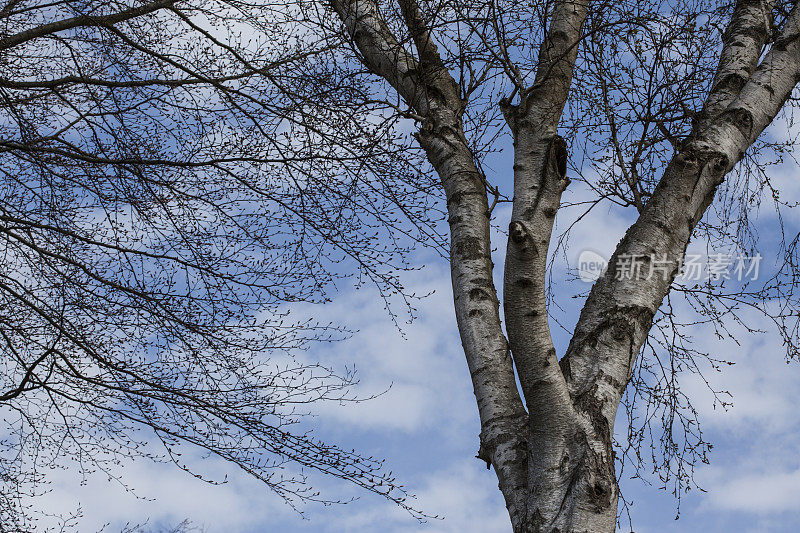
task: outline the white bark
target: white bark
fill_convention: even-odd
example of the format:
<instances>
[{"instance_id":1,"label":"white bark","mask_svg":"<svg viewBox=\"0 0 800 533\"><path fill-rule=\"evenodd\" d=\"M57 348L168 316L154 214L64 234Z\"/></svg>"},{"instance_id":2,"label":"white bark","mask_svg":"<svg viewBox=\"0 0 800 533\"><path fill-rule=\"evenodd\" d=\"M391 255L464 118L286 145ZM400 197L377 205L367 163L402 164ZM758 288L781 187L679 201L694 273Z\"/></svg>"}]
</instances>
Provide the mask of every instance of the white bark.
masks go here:
<instances>
[{"instance_id":1,"label":"white bark","mask_svg":"<svg viewBox=\"0 0 800 533\"><path fill-rule=\"evenodd\" d=\"M567 145L557 134L557 127L568 96L583 23L587 15L588 1L565 1L555 4L546 38L540 49L540 61L533 87L524 91L518 106L505 105L504 112L514 136L514 198L505 268L504 305L507 331L529 414L529 446L527 522L524 531L612 531L616 522L617 488L613 473L613 461L604 460L605 455L592 452L589 443L595 440L595 429L581 422L572 401L550 335L545 297L545 275L548 247L561 196L568 182L566 177Z\"/></svg>"},{"instance_id":2,"label":"white bark","mask_svg":"<svg viewBox=\"0 0 800 533\"><path fill-rule=\"evenodd\" d=\"M403 19L414 41L416 56L398 43L373 0L332 0L332 4L361 54L366 66L389 82L423 120L417 139L441 178L447 201L451 238L451 264L455 311L479 409L482 430L479 456L495 468L515 532L611 532L615 530L618 493L611 439L616 411L630 376L632 365L649 332L653 317L672 284L694 228L709 205L719 184L780 110L800 80L800 17L796 6L778 39L759 64L767 38L771 1L746 0L738 3L724 41L719 68L693 137L687 140L670 164L650 200L618 246L606 273L594 286L584 306L567 352L560 364L550 336L545 298L545 263L554 220L566 184L567 147L556 131L568 94L588 0L560 0L554 7L533 87L521 88L519 104L500 103L514 137L514 200L505 268L504 309L511 350L502 332L490 258L489 211L484 180L467 145L461 121L463 108L457 84L446 70L414 0L400 0ZM665 257L675 264L671 276L616 279L615 259L624 254ZM514 365L521 381L525 407L516 389Z\"/></svg>"},{"instance_id":3,"label":"white bark","mask_svg":"<svg viewBox=\"0 0 800 533\"><path fill-rule=\"evenodd\" d=\"M440 177L446 194L451 234L451 270L456 318L472 380L481 422L480 456L495 467L512 523L522 523L525 512L525 468L527 452L525 441L526 412L519 397L507 342L500 326L499 303L493 281L489 229L489 207L483 178L476 166L463 133L461 119L462 105L456 84L447 72L442 70L433 43L423 37L419 27L410 29L418 35L417 41L424 51L419 63L403 49L389 31L374 2L363 0L334 0L333 5L370 68L389 82L425 121L417 138ZM403 13L410 24L420 24L413 3L406 2ZM424 71L426 75L410 75Z\"/></svg>"}]
</instances>

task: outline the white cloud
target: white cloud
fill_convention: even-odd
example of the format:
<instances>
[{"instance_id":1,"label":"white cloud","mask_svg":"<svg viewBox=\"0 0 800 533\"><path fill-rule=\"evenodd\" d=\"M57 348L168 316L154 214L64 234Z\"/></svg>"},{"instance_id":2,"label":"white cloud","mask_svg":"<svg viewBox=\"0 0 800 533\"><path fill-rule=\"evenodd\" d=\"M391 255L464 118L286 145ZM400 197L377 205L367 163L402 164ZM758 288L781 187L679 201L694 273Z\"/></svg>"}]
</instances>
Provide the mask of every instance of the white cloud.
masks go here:
<instances>
[{"instance_id":1,"label":"white cloud","mask_svg":"<svg viewBox=\"0 0 800 533\"><path fill-rule=\"evenodd\" d=\"M363 397L380 394L377 398L358 404L323 404L313 407L323 424L342 423L360 430L378 431L393 430L412 432L443 424L463 424L474 416L474 408L443 411L443 406L474 404L468 382L468 375L454 318L449 273L444 262L430 264L421 272L409 276L409 285L417 295L433 293L415 304L419 311L419 318L410 324L401 324L402 332L390 319L376 290L368 288L341 294L333 303L305 311L322 322L329 320L341 322L358 331L351 339L331 345L323 350L310 350L305 357L337 367L354 365L360 382L356 390L358 396Z\"/></svg>"},{"instance_id":2,"label":"white cloud","mask_svg":"<svg viewBox=\"0 0 800 533\"><path fill-rule=\"evenodd\" d=\"M482 533L507 532L510 528L510 522L496 486L495 472L486 470L479 462L457 459L442 469L431 472L426 476L421 489L416 492L415 505L439 515L421 524L410 520L407 514L398 509L388 509L381 504L338 517L333 521L328 521L326 530L347 533L373 533L379 523L381 530L390 533L424 532L429 533L460 533L469 532Z\"/></svg>"},{"instance_id":3,"label":"white cloud","mask_svg":"<svg viewBox=\"0 0 800 533\"><path fill-rule=\"evenodd\" d=\"M729 323L728 328L738 341L717 339L710 326L696 327L693 333L698 350L736 363L732 366L725 366L722 372L716 373L707 368L705 374L711 381L713 386L727 390L732 394L733 407L727 410L715 406L709 390L698 376L685 376L683 380L690 396L695 400L702 420L707 424L730 431L742 430L751 431L756 427L762 432L784 432L793 427L800 427L800 411L796 410L800 402L800 371L796 364L785 364L785 351L780 338L770 320L755 312L744 311L740 315L749 327L766 333L752 333L740 324Z\"/></svg>"},{"instance_id":4,"label":"white cloud","mask_svg":"<svg viewBox=\"0 0 800 533\"><path fill-rule=\"evenodd\" d=\"M714 486L709 495L710 504L719 509L743 511L758 513L772 513L782 511L800 511L800 469L789 472L779 470L748 475L724 481L718 485Z\"/></svg>"},{"instance_id":5,"label":"white cloud","mask_svg":"<svg viewBox=\"0 0 800 533\"><path fill-rule=\"evenodd\" d=\"M351 339L313 349L301 357L335 366L356 364L361 382L355 391L362 397L385 392L377 398L358 404L332 402L312 407L316 417L310 421L320 438L334 442L343 435L368 454L376 453L387 460L387 465L406 464L405 469L397 474L398 480L419 496L414 507L444 517L419 525L411 516L384 499L359 491L350 485L328 479L313 479L315 488L322 489L323 496L346 499L354 495L360 499L348 505L323 508L312 505L304 508L311 520L305 521L259 483L215 460L185 459L218 479L228 475L229 483L214 487L194 479L170 465L156 465L141 459L121 469L127 483L146 499L139 499L101 476L90 476L84 487L66 472L53 478L53 492L37 501L38 508L67 512L81 502L85 517L79 530L92 531L109 522L114 527L152 517L152 523L176 523L186 518L211 530L244 533L269 529L285 531L375 531L376 524L391 532L420 531L442 532L469 531L506 531L508 520L493 472L472 456L478 448L476 409L452 309L449 271L443 261L409 277L410 285L419 294L435 293L417 303L420 319L402 326L405 337L390 320L374 289L344 292L331 304L312 308L313 316L320 321L337 320L359 331ZM411 465L396 451L419 456L419 465Z\"/></svg>"},{"instance_id":6,"label":"white cloud","mask_svg":"<svg viewBox=\"0 0 800 533\"><path fill-rule=\"evenodd\" d=\"M116 532L126 523L137 524L149 519L149 525L174 525L188 518L196 525L208 525L210 531L219 531L221 527L237 532L252 531L276 517L287 519L298 519L297 515L266 491L264 487L242 473L232 472L217 460L192 461L203 466L203 470L223 479L227 472L229 482L222 485L210 485L192 477L169 464L157 464L144 460L128 462L116 472L135 493L129 492L117 482L111 481L99 474L89 475L84 482L70 470L50 476L52 491L35 499L35 509L51 513L70 513L80 505L83 515L77 530L90 532L99 530L106 524L111 524L105 531Z\"/></svg>"},{"instance_id":7,"label":"white cloud","mask_svg":"<svg viewBox=\"0 0 800 533\"><path fill-rule=\"evenodd\" d=\"M307 509L310 520L305 522L260 485L243 474L229 473L230 483L216 487L203 484L170 466L138 462L125 468L127 482L155 501L139 500L96 476L83 487L65 475L56 479L55 491L37 502L37 506L69 510L80 499L87 517L80 531L91 531L106 522L139 521L147 517L172 523L189 518L213 532L246 533L253 531L373 532L490 533L510 530L494 472L472 457L477 447L477 415L453 314L448 267L444 261L432 262L424 271L407 276L409 287L419 294L437 291L418 303L419 319L404 327L405 339L390 321L376 292L368 288L340 293L333 304L314 307L308 312L324 323L331 319L359 330L352 339L307 353L307 358L335 365L357 365L361 382L358 391L362 396L389 390L376 399L359 404L329 404L316 408L319 436L344 435L387 458L389 465L401 463L397 478L417 494L416 508L445 517L419 525L406 513L382 499L324 479L320 485L327 495L361 495L361 500L345 506ZM742 345L716 339L707 329L696 329L698 347L733 359L738 363L713 379L734 394L735 406L727 411L714 408L703 383L686 378L685 385L690 390L715 446L711 465L698 473L698 479L709 494L692 493L684 498L684 506L698 506L698 514L685 513L680 521L661 524L648 523L647 507L634 508L634 527L638 533L642 521L649 531L687 531L696 517L721 515L736 510L757 515L796 511L800 495L800 370L784 363L780 341L774 334L756 335L739 330ZM587 217L571 242L569 257L573 260L583 248L609 254L627 229L627 212L601 206ZM497 285L499 289L508 210L500 211L494 238ZM576 281L559 298L564 303L570 294L590 288ZM228 470L221 464L209 460L201 464L221 476ZM768 323L755 315L748 316L749 325L766 330ZM643 489L641 499L654 498L655 489ZM571 307L566 307L567 326L576 318ZM770 531L768 523L760 518L756 530ZM625 489L639 481L622 481ZM577 188L573 200L582 194Z\"/></svg>"}]
</instances>

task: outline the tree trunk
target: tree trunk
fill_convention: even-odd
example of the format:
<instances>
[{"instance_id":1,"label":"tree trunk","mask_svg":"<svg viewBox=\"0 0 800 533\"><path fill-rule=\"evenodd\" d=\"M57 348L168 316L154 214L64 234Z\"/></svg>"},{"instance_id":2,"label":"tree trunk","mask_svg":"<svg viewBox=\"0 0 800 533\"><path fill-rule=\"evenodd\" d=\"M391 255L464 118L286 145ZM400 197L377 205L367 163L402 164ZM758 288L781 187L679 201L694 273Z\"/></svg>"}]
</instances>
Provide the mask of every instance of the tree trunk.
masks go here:
<instances>
[{"instance_id":1,"label":"tree trunk","mask_svg":"<svg viewBox=\"0 0 800 533\"><path fill-rule=\"evenodd\" d=\"M556 132L568 96L583 24L589 8L587 0L558 0L552 7L534 84L528 88L517 78L518 103L499 102L514 139L514 197L505 267L504 310L508 342L501 327L497 292L493 283L487 186L467 142L462 123L463 106L458 86L444 65L414 0L400 0L401 14L417 52L414 57L391 32L374 0L333 0L333 4L368 68L389 82L415 112L421 126L417 138L443 183L451 233L450 259L456 317L475 392L481 424L479 458L494 466L515 533L611 533L615 530L619 492L612 441L615 417L637 356L646 339L654 317L673 282L694 229L711 202L719 184L784 105L800 78L800 16L796 5L774 45L759 63L766 40L765 13L771 11L771 2L738 1L725 37L717 75L693 135L682 144L646 204L637 206L641 213L617 247L604 275L595 283L583 308L567 351L559 362L551 337L545 297L546 263L553 224L567 180L567 144ZM673 264L664 276L619 275L617 259L627 255L647 258L660 257Z\"/></svg>"}]
</instances>

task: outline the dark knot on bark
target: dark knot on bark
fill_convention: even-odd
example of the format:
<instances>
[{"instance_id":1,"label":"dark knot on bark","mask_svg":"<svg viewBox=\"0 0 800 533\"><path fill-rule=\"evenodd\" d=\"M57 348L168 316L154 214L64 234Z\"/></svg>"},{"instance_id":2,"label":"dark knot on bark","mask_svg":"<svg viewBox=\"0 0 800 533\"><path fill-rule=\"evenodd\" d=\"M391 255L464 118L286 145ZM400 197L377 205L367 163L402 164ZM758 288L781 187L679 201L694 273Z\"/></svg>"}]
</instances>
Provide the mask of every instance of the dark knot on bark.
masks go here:
<instances>
[{"instance_id":1,"label":"dark knot on bark","mask_svg":"<svg viewBox=\"0 0 800 533\"><path fill-rule=\"evenodd\" d=\"M715 158L712 167L715 173L722 174L726 173L729 167L730 163L729 158L724 154L719 154L719 156Z\"/></svg>"},{"instance_id":2,"label":"dark knot on bark","mask_svg":"<svg viewBox=\"0 0 800 533\"><path fill-rule=\"evenodd\" d=\"M512 221L509 226L509 234L512 241L513 242L518 245L522 244L526 240L527 233L524 226L521 222L517 221Z\"/></svg>"},{"instance_id":3,"label":"dark knot on bark","mask_svg":"<svg viewBox=\"0 0 800 533\"><path fill-rule=\"evenodd\" d=\"M676 163L682 167L687 168L696 166L698 163L698 158L697 154L695 150L691 148L684 148L675 158Z\"/></svg>"},{"instance_id":4,"label":"dark knot on bark","mask_svg":"<svg viewBox=\"0 0 800 533\"><path fill-rule=\"evenodd\" d=\"M560 135L555 135L551 143L551 161L558 176L562 180L566 178L568 157L567 144L565 140Z\"/></svg>"},{"instance_id":5,"label":"dark knot on bark","mask_svg":"<svg viewBox=\"0 0 800 533\"><path fill-rule=\"evenodd\" d=\"M727 111L730 117L731 122L737 127L746 139L750 139L753 131L753 116L751 112L743 108L734 108Z\"/></svg>"},{"instance_id":6,"label":"dark knot on bark","mask_svg":"<svg viewBox=\"0 0 800 533\"><path fill-rule=\"evenodd\" d=\"M475 457L485 462L487 470L491 468L491 459L488 450L487 451L482 442L477 453Z\"/></svg>"}]
</instances>

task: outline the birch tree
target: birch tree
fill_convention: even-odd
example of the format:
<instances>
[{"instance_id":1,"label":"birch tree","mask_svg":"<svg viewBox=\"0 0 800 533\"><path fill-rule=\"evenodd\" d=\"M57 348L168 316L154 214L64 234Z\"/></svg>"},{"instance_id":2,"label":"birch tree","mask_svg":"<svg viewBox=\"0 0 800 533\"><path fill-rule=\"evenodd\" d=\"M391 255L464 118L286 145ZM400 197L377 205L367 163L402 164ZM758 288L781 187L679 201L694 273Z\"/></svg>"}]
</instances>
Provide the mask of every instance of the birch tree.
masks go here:
<instances>
[{"instance_id":1,"label":"birch tree","mask_svg":"<svg viewBox=\"0 0 800 533\"><path fill-rule=\"evenodd\" d=\"M753 187L769 190L768 174L742 188L734 186L748 172L760 173L758 154L776 147L762 132L783 113L790 113L800 75L800 8L792 1L602 3L589 0L556 0L545 3L416 1L330 0L362 75L380 82L401 115L416 121L415 139L440 180L446 201L455 314L476 397L481 427L478 457L494 468L514 532L614 532L619 500L613 432L618 409L641 364L654 323L670 315L663 305L670 292L693 291L674 282L689 242L724 233L724 224L708 212L711 205L748 195ZM618 244L607 269L591 288L565 353L555 352L548 315L548 260L555 220L571 175L581 177L592 169L596 177L585 179L601 199L636 210L636 218ZM498 223L509 228L502 287L503 315L495 285L490 225L495 205L505 199L482 164L499 130L513 140L513 188L511 219ZM659 258L670 265L664 276L620 275L620 257ZM778 281L753 292L712 296L759 304L780 293L787 309L797 304ZM796 336L790 310L769 315L782 326L790 357L795 354ZM589 149L580 160L572 160L569 140L607 148L593 160ZM687 456L667 458L664 469L684 468ZM786 247L787 266L793 264L793 246ZM493 118L502 115L505 124L492 130ZM702 455L702 439L689 449ZM741 246L744 230L731 238Z\"/></svg>"},{"instance_id":2,"label":"birch tree","mask_svg":"<svg viewBox=\"0 0 800 533\"><path fill-rule=\"evenodd\" d=\"M790 119L800 73L800 16L796 2L690 0L631 2L560 0L529 4L508 0L351 0L267 2L169 0L97 2L10 0L0 7L0 242L3 268L0 274L0 397L5 425L0 460L0 516L6 529L26 530L18 492L41 482L41 466L57 464L59 453L112 476L120 458L146 456L199 474L179 456L185 448L201 449L247 471L291 503L330 500L310 488L302 471L284 475L292 465L347 480L409 509L405 491L377 460L324 443L302 428L299 407L313 401L345 400L353 378L284 355L339 332L328 325L285 319L289 304L327 302L337 279L375 284L386 303L412 301L398 277L418 243L440 250L450 260L456 318L477 401L481 427L477 456L495 470L514 532L613 532L618 518L620 455L612 440L617 412L635 400L664 414L657 475L681 490L708 448L673 374L702 356L685 343L669 299L681 294L708 320L736 319L737 305L756 307L778 325L790 357L797 356L798 237L783 239L783 266L761 288L689 287L675 278L691 241L729 242L743 250L756 243L746 214L764 198L787 210L764 167L786 152L763 131L776 120ZM555 226L571 180L594 192L590 206L613 202L636 217L586 299L566 352L557 353L551 333L550 257L567 236ZM513 191L507 193L484 165L508 137L513 145ZM501 313L489 238L494 223L508 229ZM623 258L659 258L664 276L626 275L618 266ZM628 445L640 446L644 430L630 420ZM510 220L499 220L497 206L511 202ZM440 214L447 220L449 240L437 233Z\"/></svg>"},{"instance_id":3,"label":"birch tree","mask_svg":"<svg viewBox=\"0 0 800 533\"><path fill-rule=\"evenodd\" d=\"M219 483L187 456L204 453L249 474L295 507L305 501L337 501L335 496L318 494L307 481L310 471L350 480L406 506L404 491L377 459L321 441L303 421L313 402L354 400L352 371L335 372L297 354L311 346L348 335L341 326L288 315L291 305L328 302L333 283L348 278L377 286L386 297L403 292L397 277L412 242L438 240L428 226L432 182L398 146L392 116L379 121L363 103L363 85L341 77L319 53L331 49L326 37L296 17L291 3L150 1L8 1L0 3L0 445L0 532L32 531L37 513L49 514L34 497L47 490L51 469L66 469L77 478L96 472L125 485L123 464L134 458L169 463L209 482Z\"/></svg>"}]
</instances>

